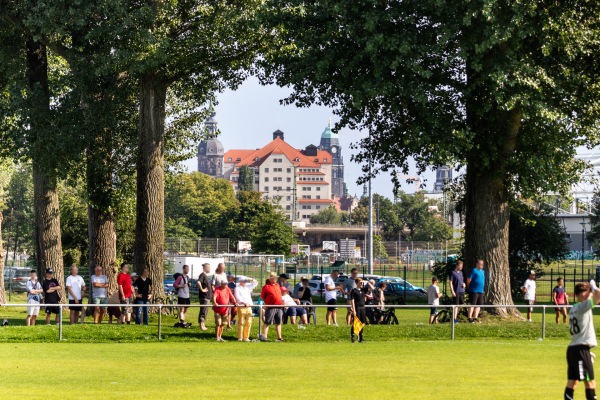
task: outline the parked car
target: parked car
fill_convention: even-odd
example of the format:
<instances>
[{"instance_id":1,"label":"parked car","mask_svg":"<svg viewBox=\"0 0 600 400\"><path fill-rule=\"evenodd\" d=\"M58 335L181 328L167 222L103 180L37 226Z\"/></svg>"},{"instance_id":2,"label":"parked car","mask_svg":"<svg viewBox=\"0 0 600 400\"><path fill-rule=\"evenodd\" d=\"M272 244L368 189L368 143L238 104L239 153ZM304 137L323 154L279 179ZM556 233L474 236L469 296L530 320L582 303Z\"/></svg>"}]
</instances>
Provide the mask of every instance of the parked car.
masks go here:
<instances>
[{"instance_id":1,"label":"parked car","mask_svg":"<svg viewBox=\"0 0 600 400\"><path fill-rule=\"evenodd\" d=\"M30 275L31 268L18 268L13 267L4 269L4 282L5 290L10 290L14 292L20 292L24 293L27 292L26 288L26 284L29 279Z\"/></svg>"},{"instance_id":2,"label":"parked car","mask_svg":"<svg viewBox=\"0 0 600 400\"><path fill-rule=\"evenodd\" d=\"M167 293L173 291L173 287L174 281L173 274L169 273L168 273L164 275L164 292Z\"/></svg>"},{"instance_id":3,"label":"parked car","mask_svg":"<svg viewBox=\"0 0 600 400\"><path fill-rule=\"evenodd\" d=\"M385 302L389 304L403 304L408 301L419 302L426 300L427 296L425 292L416 288L407 282L399 283L391 282L393 283L388 283L384 291L385 298ZM404 297L406 294L406 300Z\"/></svg>"},{"instance_id":4,"label":"parked car","mask_svg":"<svg viewBox=\"0 0 600 400\"><path fill-rule=\"evenodd\" d=\"M397 283L402 285L405 281L401 278L399 277L395 277L385 276L387 277L382 277L378 280L376 281L376 285L378 285L383 282L390 283ZM408 286L414 288L414 289L423 293L426 294L426 290L424 288L417 286L414 285L409 282L407 282Z\"/></svg>"}]
</instances>

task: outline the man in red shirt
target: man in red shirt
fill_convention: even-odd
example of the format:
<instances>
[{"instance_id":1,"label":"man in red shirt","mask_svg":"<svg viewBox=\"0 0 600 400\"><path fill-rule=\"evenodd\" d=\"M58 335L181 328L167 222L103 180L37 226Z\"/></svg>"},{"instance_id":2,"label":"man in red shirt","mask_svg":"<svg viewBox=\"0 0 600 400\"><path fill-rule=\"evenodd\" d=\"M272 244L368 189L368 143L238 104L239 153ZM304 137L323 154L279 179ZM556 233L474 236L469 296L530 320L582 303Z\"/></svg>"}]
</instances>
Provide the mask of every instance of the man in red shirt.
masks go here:
<instances>
[{"instance_id":1,"label":"man in red shirt","mask_svg":"<svg viewBox=\"0 0 600 400\"><path fill-rule=\"evenodd\" d=\"M283 304L281 289L277 281L278 276L275 272L271 272L270 274L268 283L262 288L261 297L267 306L265 312L265 317L263 329L263 333L260 337L260 341L267 341L269 326L274 324L276 326L277 338L277 342L283 342L282 334Z\"/></svg>"},{"instance_id":2,"label":"man in red shirt","mask_svg":"<svg viewBox=\"0 0 600 400\"><path fill-rule=\"evenodd\" d=\"M121 271L118 276L117 280L119 293L119 299L121 304L123 305L121 309L121 315L119 319L119 324L124 324L125 322L130 325L131 315L131 307L130 305L132 302L131 298L133 293L132 289L131 278L129 274L129 266L124 262L121 266Z\"/></svg>"},{"instance_id":3,"label":"man in red shirt","mask_svg":"<svg viewBox=\"0 0 600 400\"><path fill-rule=\"evenodd\" d=\"M237 302L233 294L228 286L228 282L225 280L221 281L219 286L214 289L213 298L213 310L215 315L216 335L216 340L220 342L226 341L222 337L224 326L224 320L227 321L228 309L227 305L233 304L237 307Z\"/></svg>"}]
</instances>

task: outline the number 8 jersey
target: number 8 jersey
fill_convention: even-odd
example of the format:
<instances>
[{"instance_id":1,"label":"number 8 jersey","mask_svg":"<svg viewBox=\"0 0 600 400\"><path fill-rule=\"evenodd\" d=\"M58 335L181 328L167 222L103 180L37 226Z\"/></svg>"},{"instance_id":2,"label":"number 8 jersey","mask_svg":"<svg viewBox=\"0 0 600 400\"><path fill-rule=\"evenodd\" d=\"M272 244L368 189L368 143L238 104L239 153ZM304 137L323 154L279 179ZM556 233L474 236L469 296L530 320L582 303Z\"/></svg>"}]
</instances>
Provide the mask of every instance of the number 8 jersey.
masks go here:
<instances>
[{"instance_id":1,"label":"number 8 jersey","mask_svg":"<svg viewBox=\"0 0 600 400\"><path fill-rule=\"evenodd\" d=\"M592 310L594 306L593 300L591 298L583 302L578 303L571 308L569 312L569 316L570 332L573 337L569 346L576 346L580 345L592 347L598 346L593 322L593 315Z\"/></svg>"}]
</instances>

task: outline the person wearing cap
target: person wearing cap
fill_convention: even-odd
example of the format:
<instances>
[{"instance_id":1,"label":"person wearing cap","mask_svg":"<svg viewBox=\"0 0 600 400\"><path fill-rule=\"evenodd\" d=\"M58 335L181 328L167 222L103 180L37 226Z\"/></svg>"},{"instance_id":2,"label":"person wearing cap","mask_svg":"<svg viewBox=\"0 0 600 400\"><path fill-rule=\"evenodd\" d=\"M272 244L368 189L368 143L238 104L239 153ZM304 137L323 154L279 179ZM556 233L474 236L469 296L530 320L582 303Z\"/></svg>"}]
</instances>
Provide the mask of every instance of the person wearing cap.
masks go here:
<instances>
[{"instance_id":1,"label":"person wearing cap","mask_svg":"<svg viewBox=\"0 0 600 400\"><path fill-rule=\"evenodd\" d=\"M209 276L210 272L210 264L205 262L202 266L204 271L198 276L197 284L199 291L199 302L202 307L201 307L199 311L198 322L200 327L202 331L207 331L205 324L209 309L208 305L210 305L213 293L213 289L210 280Z\"/></svg>"},{"instance_id":2,"label":"person wearing cap","mask_svg":"<svg viewBox=\"0 0 600 400\"><path fill-rule=\"evenodd\" d=\"M107 298L107 291L109 286L109 282L107 276L103 272L103 267L98 264L95 268L95 274L91 276L90 281L92 289L92 299L95 306L94 311L94 323L96 324L101 323L104 316L106 310Z\"/></svg>"},{"instance_id":3,"label":"person wearing cap","mask_svg":"<svg viewBox=\"0 0 600 400\"><path fill-rule=\"evenodd\" d=\"M475 323L479 323L480 306L484 304L485 273L484 269L484 260L478 259L476 263L476 268L473 268L469 277L467 280L467 284L469 288L469 298L471 306L468 310L468 322Z\"/></svg>"},{"instance_id":4,"label":"person wearing cap","mask_svg":"<svg viewBox=\"0 0 600 400\"><path fill-rule=\"evenodd\" d=\"M346 304L350 306L352 302L351 292L356 286L355 282L358 277L358 272L357 268L352 268L350 277L345 280L343 284L344 292L346 296ZM351 312L351 307L347 308L346 321L347 325L351 325L353 320L353 316Z\"/></svg>"},{"instance_id":5,"label":"person wearing cap","mask_svg":"<svg viewBox=\"0 0 600 400\"><path fill-rule=\"evenodd\" d=\"M220 286L215 289L213 295L213 309L215 317L215 326L216 340L222 342L226 341L222 337L225 320L228 314L228 309L231 304L238 305L235 297L229 288L227 280L220 280Z\"/></svg>"},{"instance_id":6,"label":"person wearing cap","mask_svg":"<svg viewBox=\"0 0 600 400\"><path fill-rule=\"evenodd\" d=\"M328 306L327 308L326 319L327 325L331 325L333 322L333 326L337 327L337 291L343 292L343 287L340 285L335 287L335 282L339 275L339 270L333 270L330 275L326 277L324 281L325 295L325 299Z\"/></svg>"},{"instance_id":7,"label":"person wearing cap","mask_svg":"<svg viewBox=\"0 0 600 400\"><path fill-rule=\"evenodd\" d=\"M524 294L524 298L528 306L533 306L536 302L536 274L534 270L531 270L527 279L524 284L521 288ZM527 318L528 322L532 322L532 317L533 307L528 307Z\"/></svg>"},{"instance_id":8,"label":"person wearing cap","mask_svg":"<svg viewBox=\"0 0 600 400\"><path fill-rule=\"evenodd\" d=\"M238 341L243 341L250 342L249 335L253 320L252 313L253 300L252 299L252 292L259 282L248 277L243 277L235 289L234 294L237 305L237 310L238 326L237 333Z\"/></svg>"},{"instance_id":9,"label":"person wearing cap","mask_svg":"<svg viewBox=\"0 0 600 400\"><path fill-rule=\"evenodd\" d=\"M285 311L285 315L290 318L291 324L296 325L296 317L299 316L300 320L298 326L299 329L305 329L305 327L308 323L307 318L307 310L303 307L299 307L300 302L298 299L294 299L290 296L289 291L286 287L281 287L282 298L283 302L286 307Z\"/></svg>"},{"instance_id":10,"label":"person wearing cap","mask_svg":"<svg viewBox=\"0 0 600 400\"><path fill-rule=\"evenodd\" d=\"M52 269L46 269L45 274L45 278L42 284L43 292L44 290L45 302L46 304L60 304L60 297L58 292L62 289L58 281L54 278ZM55 313L55 321L58 325L60 314L60 307L56 306L47 306L45 307L46 317L46 325L50 325L51 315Z\"/></svg>"},{"instance_id":11,"label":"person wearing cap","mask_svg":"<svg viewBox=\"0 0 600 400\"><path fill-rule=\"evenodd\" d=\"M30 279L26 282L27 298L27 302L28 306L27 309L26 326L34 326L36 322L37 317L39 313L41 301L41 294L43 293L43 289L37 277L37 272L34 270L30 270Z\"/></svg>"},{"instance_id":12,"label":"person wearing cap","mask_svg":"<svg viewBox=\"0 0 600 400\"><path fill-rule=\"evenodd\" d=\"M265 304L265 318L263 328L263 332L259 339L262 341L267 341L268 337L268 333L270 325L275 325L277 336L277 342L283 342L282 334L283 306L281 287L277 282L278 276L275 272L271 272L268 280L261 290L261 297Z\"/></svg>"},{"instance_id":13,"label":"person wearing cap","mask_svg":"<svg viewBox=\"0 0 600 400\"><path fill-rule=\"evenodd\" d=\"M72 265L70 269L71 274L66 278L66 288L67 288L69 304L74 306L70 308L70 323L75 324L79 320L80 314L83 310L83 307L76 306L83 303L83 299L85 296L85 292L86 288L84 280L78 273L78 266ZM81 314L85 316L85 313Z\"/></svg>"},{"instance_id":14,"label":"person wearing cap","mask_svg":"<svg viewBox=\"0 0 600 400\"><path fill-rule=\"evenodd\" d=\"M288 289L288 291L291 290L291 285L288 281L289 277L284 273L283 273L279 275L278 282L279 286L282 288L284 287Z\"/></svg>"}]
</instances>

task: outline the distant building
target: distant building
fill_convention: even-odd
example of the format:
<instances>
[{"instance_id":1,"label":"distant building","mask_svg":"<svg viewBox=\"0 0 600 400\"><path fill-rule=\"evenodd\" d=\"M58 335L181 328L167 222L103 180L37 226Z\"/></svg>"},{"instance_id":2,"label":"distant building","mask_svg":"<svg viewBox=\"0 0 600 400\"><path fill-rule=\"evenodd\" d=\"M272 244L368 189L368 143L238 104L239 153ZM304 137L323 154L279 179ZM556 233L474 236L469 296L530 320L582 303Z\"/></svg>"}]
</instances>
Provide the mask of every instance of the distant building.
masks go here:
<instances>
[{"instance_id":1,"label":"distant building","mask_svg":"<svg viewBox=\"0 0 600 400\"><path fill-rule=\"evenodd\" d=\"M214 177L223 177L223 166L224 148L221 142L215 138L217 133L217 122L215 118L215 112L213 111L205 123L210 138L202 141L198 147L198 152L197 156L198 160L198 171Z\"/></svg>"},{"instance_id":2,"label":"distant building","mask_svg":"<svg viewBox=\"0 0 600 400\"><path fill-rule=\"evenodd\" d=\"M273 133L273 140L263 147L255 150L240 149L227 151L224 156L224 178L229 179L237 192L237 184L239 168L246 165L255 171L255 189L262 193L264 198L280 205L287 216L290 220L309 222L310 216L335 203L332 198L332 154L313 145L309 145L303 150L295 149L284 140L284 133L278 130Z\"/></svg>"},{"instance_id":3,"label":"distant building","mask_svg":"<svg viewBox=\"0 0 600 400\"><path fill-rule=\"evenodd\" d=\"M438 166L436 169L436 180L434 184L434 188L433 192L436 193L443 192L445 188L452 180L452 168L447 166Z\"/></svg>"},{"instance_id":4,"label":"distant building","mask_svg":"<svg viewBox=\"0 0 600 400\"><path fill-rule=\"evenodd\" d=\"M321 136L320 144L319 148L330 152L332 156L332 195L340 198L343 197L346 191L346 187L344 179L344 166L338 134L333 132L331 129L331 121L323 132Z\"/></svg>"}]
</instances>

